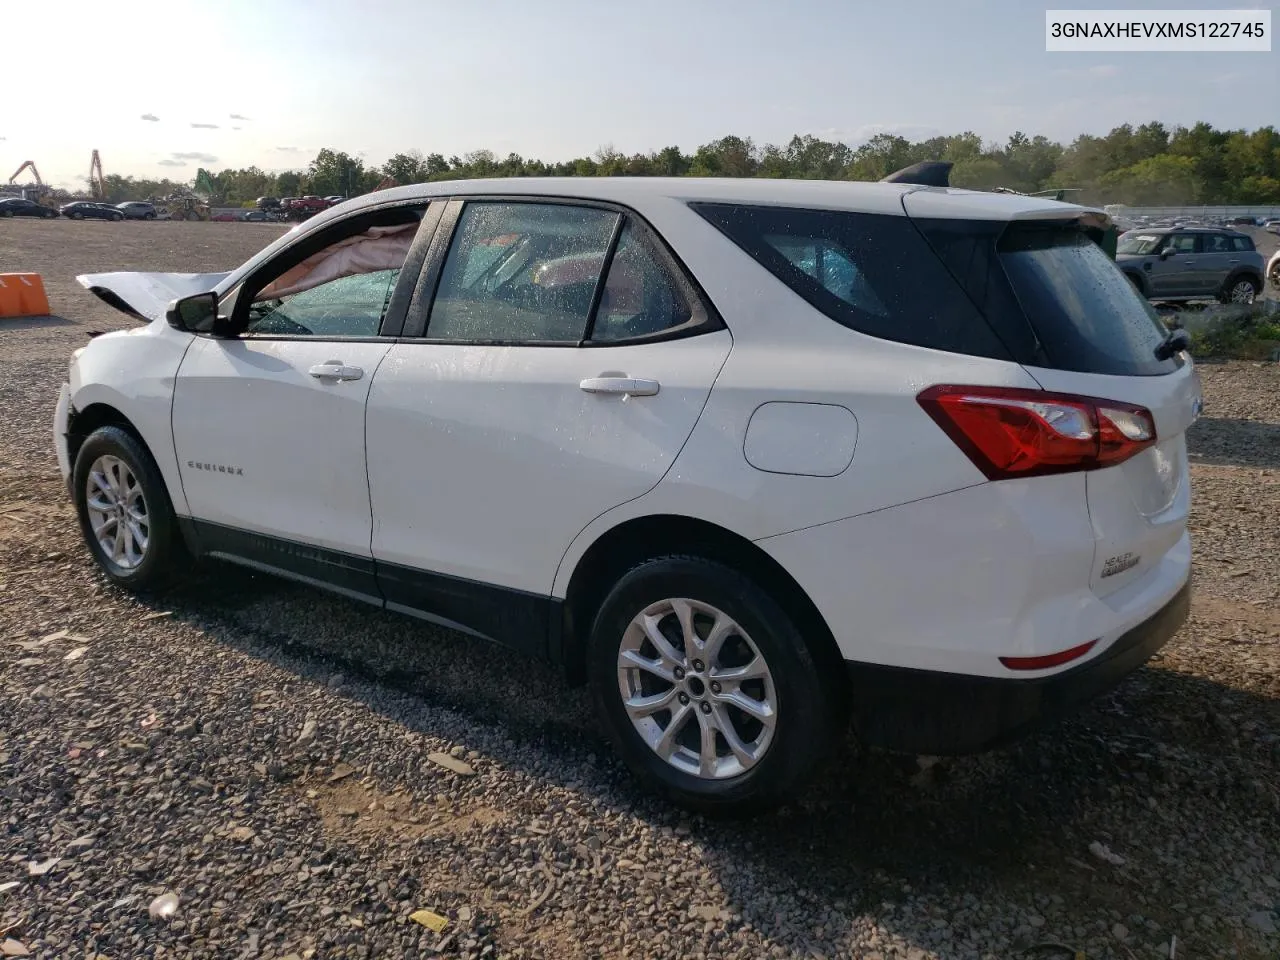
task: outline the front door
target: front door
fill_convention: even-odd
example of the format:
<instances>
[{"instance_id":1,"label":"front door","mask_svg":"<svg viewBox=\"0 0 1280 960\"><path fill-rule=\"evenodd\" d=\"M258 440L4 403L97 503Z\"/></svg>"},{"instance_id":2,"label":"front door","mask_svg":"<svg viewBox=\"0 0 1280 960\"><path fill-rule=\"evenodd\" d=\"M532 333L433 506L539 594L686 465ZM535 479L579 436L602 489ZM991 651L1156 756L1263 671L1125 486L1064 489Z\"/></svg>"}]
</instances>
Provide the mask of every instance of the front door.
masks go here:
<instances>
[{"instance_id":1,"label":"front door","mask_svg":"<svg viewBox=\"0 0 1280 960\"><path fill-rule=\"evenodd\" d=\"M1168 256L1153 255L1147 260L1150 267L1149 278L1150 298L1192 296L1198 292L1199 252L1198 235L1190 233L1175 233L1168 236L1160 252L1170 251Z\"/></svg>"},{"instance_id":2,"label":"front door","mask_svg":"<svg viewBox=\"0 0 1280 960\"><path fill-rule=\"evenodd\" d=\"M373 383L368 410L368 451L374 520L373 549L381 587L390 605L426 611L538 654L545 651L545 606L560 562L574 536L600 514L655 487L692 431L731 345L731 335L714 321L667 251L637 220L612 210L552 203L467 202L451 242L423 339L401 341L392 348Z\"/></svg>"},{"instance_id":3,"label":"front door","mask_svg":"<svg viewBox=\"0 0 1280 960\"><path fill-rule=\"evenodd\" d=\"M365 456L365 406L375 373L391 346L392 338L380 336L381 322L398 283L403 252L410 237L389 238L371 231L289 267L255 299L243 316L244 329L234 338L201 336L192 344L179 370L174 396L173 431L184 491L202 549L334 585L364 597L378 598L369 546L372 526ZM353 255L352 244L364 244Z\"/></svg>"}]
</instances>

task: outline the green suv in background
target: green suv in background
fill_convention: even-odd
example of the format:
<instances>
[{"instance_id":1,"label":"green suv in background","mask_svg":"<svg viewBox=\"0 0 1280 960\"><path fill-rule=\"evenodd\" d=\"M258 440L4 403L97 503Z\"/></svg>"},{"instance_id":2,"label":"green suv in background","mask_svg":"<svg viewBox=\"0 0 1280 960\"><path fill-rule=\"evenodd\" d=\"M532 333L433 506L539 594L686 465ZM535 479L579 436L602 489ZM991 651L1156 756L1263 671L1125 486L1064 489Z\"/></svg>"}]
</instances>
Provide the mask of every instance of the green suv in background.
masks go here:
<instances>
[{"instance_id":1,"label":"green suv in background","mask_svg":"<svg viewBox=\"0 0 1280 960\"><path fill-rule=\"evenodd\" d=\"M1252 303L1263 289L1264 262L1251 237L1233 230L1196 227L1175 227L1130 230L1119 237L1115 261L1137 289L1150 300L1173 301L1217 299L1225 303Z\"/></svg>"}]
</instances>

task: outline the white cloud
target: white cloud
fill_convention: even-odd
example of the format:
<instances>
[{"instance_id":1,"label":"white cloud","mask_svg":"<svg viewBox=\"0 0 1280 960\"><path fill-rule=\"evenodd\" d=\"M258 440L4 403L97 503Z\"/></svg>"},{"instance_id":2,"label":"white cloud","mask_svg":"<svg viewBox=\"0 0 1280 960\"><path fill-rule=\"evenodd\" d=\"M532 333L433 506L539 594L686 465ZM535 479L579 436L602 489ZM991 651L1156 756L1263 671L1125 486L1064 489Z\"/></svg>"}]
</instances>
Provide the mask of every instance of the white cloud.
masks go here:
<instances>
[{"instance_id":1,"label":"white cloud","mask_svg":"<svg viewBox=\"0 0 1280 960\"><path fill-rule=\"evenodd\" d=\"M172 167L184 167L187 165L184 161L166 158L158 161L158 165Z\"/></svg>"},{"instance_id":2,"label":"white cloud","mask_svg":"<svg viewBox=\"0 0 1280 960\"><path fill-rule=\"evenodd\" d=\"M200 123L192 122L190 126L197 129L219 129L218 124Z\"/></svg>"},{"instance_id":3,"label":"white cloud","mask_svg":"<svg viewBox=\"0 0 1280 960\"><path fill-rule=\"evenodd\" d=\"M244 121L248 121L252 118L235 113L229 114L229 119L234 120Z\"/></svg>"},{"instance_id":4,"label":"white cloud","mask_svg":"<svg viewBox=\"0 0 1280 960\"><path fill-rule=\"evenodd\" d=\"M158 122L160 118L152 113L145 113L139 118L145 121L154 122Z\"/></svg>"},{"instance_id":5,"label":"white cloud","mask_svg":"<svg viewBox=\"0 0 1280 960\"><path fill-rule=\"evenodd\" d=\"M200 152L175 152L171 154L173 159L183 161L188 160L192 160L207 164L212 164L218 162L218 157L211 154Z\"/></svg>"}]
</instances>

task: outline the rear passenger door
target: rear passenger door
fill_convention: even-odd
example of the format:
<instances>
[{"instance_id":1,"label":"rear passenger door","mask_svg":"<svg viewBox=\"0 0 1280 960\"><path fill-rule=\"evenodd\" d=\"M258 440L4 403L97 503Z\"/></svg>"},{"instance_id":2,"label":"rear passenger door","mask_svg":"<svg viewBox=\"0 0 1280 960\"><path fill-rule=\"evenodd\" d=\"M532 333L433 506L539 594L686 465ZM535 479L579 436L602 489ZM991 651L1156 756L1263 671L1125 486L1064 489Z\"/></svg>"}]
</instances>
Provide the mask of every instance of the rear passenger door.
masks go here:
<instances>
[{"instance_id":1,"label":"rear passenger door","mask_svg":"<svg viewBox=\"0 0 1280 960\"><path fill-rule=\"evenodd\" d=\"M541 200L452 202L418 285L404 333L374 377L366 414L374 558L382 591L392 606L424 611L541 654L546 648L546 604L559 563L574 536L601 513L647 492L660 481L691 434L732 341L686 273L654 233L632 213L604 206Z\"/></svg>"},{"instance_id":2,"label":"rear passenger door","mask_svg":"<svg viewBox=\"0 0 1280 960\"><path fill-rule=\"evenodd\" d=\"M1236 256L1232 251L1231 238L1225 234L1210 233L1201 235L1202 251L1197 256L1199 274L1196 293L1206 296L1214 296L1220 291L1234 265L1232 258Z\"/></svg>"}]
</instances>

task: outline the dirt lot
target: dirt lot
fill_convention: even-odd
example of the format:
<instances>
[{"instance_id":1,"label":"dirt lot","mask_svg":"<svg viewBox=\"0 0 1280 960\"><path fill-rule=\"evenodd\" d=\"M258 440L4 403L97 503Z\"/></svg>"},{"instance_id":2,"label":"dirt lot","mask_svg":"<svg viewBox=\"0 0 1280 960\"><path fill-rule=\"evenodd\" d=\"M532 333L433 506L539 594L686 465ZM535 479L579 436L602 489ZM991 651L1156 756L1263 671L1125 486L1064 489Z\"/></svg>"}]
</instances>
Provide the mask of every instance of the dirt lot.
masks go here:
<instances>
[{"instance_id":1,"label":"dirt lot","mask_svg":"<svg viewBox=\"0 0 1280 960\"><path fill-rule=\"evenodd\" d=\"M686 817L637 790L598 736L585 698L549 669L471 640L284 582L213 565L183 589L146 604L103 585L80 545L58 478L49 435L53 404L70 353L91 331L132 325L73 284L74 273L115 269L208 270L231 267L281 231L261 224L9 222L0 227L0 265L43 273L58 319L0 323L0 756L0 933L42 958L529 957L1071 957L1064 944L1095 960L1176 956L1270 958L1280 955L1280 418L1280 368L1250 364L1204 366L1207 413L1192 435L1197 590L1192 620L1165 654L1079 718L1007 751L938 765L922 773L850 745L803 800L762 820L729 824ZM462 776L427 760L428 752L454 750L475 772ZM179 898L171 919L150 918L147 905L169 891ZM422 907L450 919L439 935L408 919Z\"/></svg>"}]
</instances>

